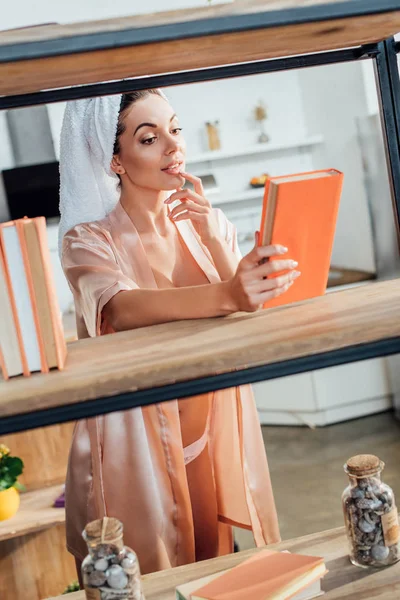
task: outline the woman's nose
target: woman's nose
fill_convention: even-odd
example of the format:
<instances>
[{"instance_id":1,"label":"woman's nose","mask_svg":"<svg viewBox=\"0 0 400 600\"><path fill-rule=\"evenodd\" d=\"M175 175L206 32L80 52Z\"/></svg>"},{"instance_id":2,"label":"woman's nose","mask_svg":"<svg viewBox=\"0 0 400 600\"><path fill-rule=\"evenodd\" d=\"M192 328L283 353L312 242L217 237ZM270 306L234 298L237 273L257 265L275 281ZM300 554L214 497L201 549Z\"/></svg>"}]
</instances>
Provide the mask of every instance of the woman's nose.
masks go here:
<instances>
[{"instance_id":1,"label":"woman's nose","mask_svg":"<svg viewBox=\"0 0 400 600\"><path fill-rule=\"evenodd\" d=\"M180 140L177 139L175 135L174 137L171 136L168 140L167 147L167 151L169 154L174 152L177 150L181 149L181 145Z\"/></svg>"}]
</instances>

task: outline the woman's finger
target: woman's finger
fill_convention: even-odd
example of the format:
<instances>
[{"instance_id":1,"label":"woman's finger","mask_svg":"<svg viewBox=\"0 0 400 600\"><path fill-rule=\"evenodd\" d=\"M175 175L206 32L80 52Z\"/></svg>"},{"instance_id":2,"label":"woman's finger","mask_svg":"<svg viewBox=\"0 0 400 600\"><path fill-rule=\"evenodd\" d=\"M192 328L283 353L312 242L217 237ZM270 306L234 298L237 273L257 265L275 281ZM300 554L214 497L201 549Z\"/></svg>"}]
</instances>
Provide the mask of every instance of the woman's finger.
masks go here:
<instances>
[{"instance_id":1,"label":"woman's finger","mask_svg":"<svg viewBox=\"0 0 400 600\"><path fill-rule=\"evenodd\" d=\"M289 250L285 247L280 245L271 245L267 246L255 246L242 260L244 268L248 269L253 268L260 263L263 259L284 254Z\"/></svg>"},{"instance_id":2,"label":"woman's finger","mask_svg":"<svg viewBox=\"0 0 400 600\"><path fill-rule=\"evenodd\" d=\"M190 210L194 212L202 214L206 214L207 210L206 207L200 206L192 201L186 201L173 209L169 214L170 218L174 219L177 215L184 211L186 211Z\"/></svg>"},{"instance_id":3,"label":"woman's finger","mask_svg":"<svg viewBox=\"0 0 400 600\"><path fill-rule=\"evenodd\" d=\"M180 174L184 177L184 178L192 183L194 187L195 192L201 196L203 197L204 195L204 191L201 179L198 177L183 171L182 170Z\"/></svg>"},{"instance_id":4,"label":"woman's finger","mask_svg":"<svg viewBox=\"0 0 400 600\"><path fill-rule=\"evenodd\" d=\"M204 223L204 213L200 213L192 211L193 210L189 210L179 214L173 219L174 221L175 222L189 219L193 221L203 221Z\"/></svg>"},{"instance_id":5,"label":"woman's finger","mask_svg":"<svg viewBox=\"0 0 400 600\"><path fill-rule=\"evenodd\" d=\"M206 199L195 192L186 188L174 192L166 201L165 199L165 204L170 204L175 201L179 200L183 202L189 199L193 200L200 205L204 205L204 206L208 205L208 201Z\"/></svg>"},{"instance_id":6,"label":"woman's finger","mask_svg":"<svg viewBox=\"0 0 400 600\"><path fill-rule=\"evenodd\" d=\"M298 272L294 271L275 278L257 280L246 285L246 289L252 293L262 293L273 290L281 288L285 286L289 283L294 282L300 275Z\"/></svg>"},{"instance_id":7,"label":"woman's finger","mask_svg":"<svg viewBox=\"0 0 400 600\"><path fill-rule=\"evenodd\" d=\"M266 302L283 294L292 286L294 282L292 281L281 287L258 294L257 293L254 297L255 302L259 305L263 305Z\"/></svg>"},{"instance_id":8,"label":"woman's finger","mask_svg":"<svg viewBox=\"0 0 400 600\"><path fill-rule=\"evenodd\" d=\"M275 259L259 265L254 268L251 272L254 278L259 278L266 277L273 274L278 273L282 271L291 270L297 267L298 265L297 261L287 259L283 260Z\"/></svg>"}]
</instances>

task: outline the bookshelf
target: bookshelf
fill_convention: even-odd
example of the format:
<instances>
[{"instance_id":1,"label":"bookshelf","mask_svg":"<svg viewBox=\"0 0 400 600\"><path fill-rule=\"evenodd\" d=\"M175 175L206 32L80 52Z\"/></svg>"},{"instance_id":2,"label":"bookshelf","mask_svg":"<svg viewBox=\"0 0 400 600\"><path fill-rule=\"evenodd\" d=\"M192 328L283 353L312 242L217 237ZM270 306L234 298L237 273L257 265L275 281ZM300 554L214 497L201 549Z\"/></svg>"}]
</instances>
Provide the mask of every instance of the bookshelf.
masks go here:
<instances>
[{"instance_id":1,"label":"bookshelf","mask_svg":"<svg viewBox=\"0 0 400 600\"><path fill-rule=\"evenodd\" d=\"M379 42L400 31L400 8L397 0L349 0L344 2L339 0L237 0L232 3L193 9L67 25L49 25L0 33L0 94L22 94L68 86L205 68L329 50Z\"/></svg>"},{"instance_id":2,"label":"bookshelf","mask_svg":"<svg viewBox=\"0 0 400 600\"><path fill-rule=\"evenodd\" d=\"M225 318L184 321L154 326L76 342L69 345L68 361L65 370L0 382L0 433L73 420L164 400L190 396L215 389L253 382L392 353L400 352L400 280L391 280L331 293L319 298L294 305L249 314L239 313Z\"/></svg>"},{"instance_id":3,"label":"bookshelf","mask_svg":"<svg viewBox=\"0 0 400 600\"><path fill-rule=\"evenodd\" d=\"M65 523L65 508L54 508L53 504L55 500L62 492L62 486L58 485L25 493L21 495L21 505L16 515L10 520L0 522L0 542L7 540L25 536L57 525Z\"/></svg>"},{"instance_id":4,"label":"bookshelf","mask_svg":"<svg viewBox=\"0 0 400 600\"><path fill-rule=\"evenodd\" d=\"M374 0L329 1L259 0L237 0L232 3L153 15L65 25L50 25L0 32L0 108L88 96L128 89L220 78L350 60L375 59L376 65L397 224L400 204L400 159L398 134L400 95L396 61L396 45L390 36L400 30L400 0L382 0L378 6ZM306 304L284 308L285 328L276 328L276 311L204 321L168 324L99 339L84 340L70 344L67 369L63 372L0 383L0 433L7 433L157 401L161 399L186 396L210 389L265 379L400 351L396 297L399 292L399 282L374 283L366 290L351 289L329 295ZM310 310L319 320L309 321ZM135 350L139 343L141 347L140 358ZM193 342L188 348L185 336ZM317 138L307 142L319 143Z\"/></svg>"},{"instance_id":5,"label":"bookshelf","mask_svg":"<svg viewBox=\"0 0 400 600\"><path fill-rule=\"evenodd\" d=\"M236 0L232 3L195 9L67 25L50 25L0 32L0 110L157 86L165 86L372 58L375 62L388 164L392 184L394 217L399 227L400 203L400 89L396 57L398 48L392 36L400 30L400 0ZM0 434L11 433L222 388L400 352L400 280L375 283L330 294L307 303L251 314L238 314L222 319L174 323L71 343L65 371L0 382ZM7 593L30 600L34 598L22 579L13 573L15 565L28 564L44 542L52 546L52 580L65 581L73 570L72 560L65 565L64 547L59 541L63 533L63 513L54 514L46 499L54 491L41 489L23 498L20 520L4 525L0 553L4 563ZM346 560L336 541L344 535L343 532L312 538L302 548L308 551L326 542L341 571ZM383 597L388 598L398 585L398 571L390 571L397 577L389 581L385 576L375 583ZM160 591L166 587L161 574L155 575L145 592L161 599ZM346 585L349 596L366 592L359 582ZM344 598L342 589L326 597ZM32 580L39 581L42 574L32 572ZM285 548L299 548L296 540L293 545L285 543ZM45 588L40 597L53 595ZM23 533L27 543L18 543Z\"/></svg>"}]
</instances>

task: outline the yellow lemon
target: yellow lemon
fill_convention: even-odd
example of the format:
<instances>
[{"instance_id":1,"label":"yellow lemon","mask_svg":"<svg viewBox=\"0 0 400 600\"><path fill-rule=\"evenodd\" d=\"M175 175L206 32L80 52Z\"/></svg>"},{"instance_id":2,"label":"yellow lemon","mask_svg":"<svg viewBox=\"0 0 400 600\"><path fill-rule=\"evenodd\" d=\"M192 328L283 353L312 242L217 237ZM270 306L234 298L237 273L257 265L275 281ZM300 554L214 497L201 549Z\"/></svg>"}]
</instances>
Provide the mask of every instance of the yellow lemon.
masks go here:
<instances>
[{"instance_id":1,"label":"yellow lemon","mask_svg":"<svg viewBox=\"0 0 400 600\"><path fill-rule=\"evenodd\" d=\"M12 487L0 492L0 521L6 520L14 516L18 510L20 503L20 496L18 491L13 487Z\"/></svg>"}]
</instances>

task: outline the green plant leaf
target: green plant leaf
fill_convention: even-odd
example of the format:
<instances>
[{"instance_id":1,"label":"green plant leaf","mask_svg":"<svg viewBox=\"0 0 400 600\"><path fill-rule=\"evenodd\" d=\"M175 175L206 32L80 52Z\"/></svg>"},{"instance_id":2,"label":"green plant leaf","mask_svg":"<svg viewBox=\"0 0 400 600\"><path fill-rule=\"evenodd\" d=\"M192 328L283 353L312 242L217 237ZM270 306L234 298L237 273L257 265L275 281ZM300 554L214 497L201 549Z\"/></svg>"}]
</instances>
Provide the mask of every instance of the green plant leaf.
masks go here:
<instances>
[{"instance_id":1,"label":"green plant leaf","mask_svg":"<svg viewBox=\"0 0 400 600\"><path fill-rule=\"evenodd\" d=\"M15 482L15 478L10 474L8 473L4 473L0 478L0 491L3 491L13 486Z\"/></svg>"},{"instance_id":2,"label":"green plant leaf","mask_svg":"<svg viewBox=\"0 0 400 600\"><path fill-rule=\"evenodd\" d=\"M15 457L7 456L2 461L10 474L16 478L20 475L22 474L24 465L23 466L23 462L19 457Z\"/></svg>"}]
</instances>

